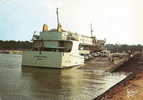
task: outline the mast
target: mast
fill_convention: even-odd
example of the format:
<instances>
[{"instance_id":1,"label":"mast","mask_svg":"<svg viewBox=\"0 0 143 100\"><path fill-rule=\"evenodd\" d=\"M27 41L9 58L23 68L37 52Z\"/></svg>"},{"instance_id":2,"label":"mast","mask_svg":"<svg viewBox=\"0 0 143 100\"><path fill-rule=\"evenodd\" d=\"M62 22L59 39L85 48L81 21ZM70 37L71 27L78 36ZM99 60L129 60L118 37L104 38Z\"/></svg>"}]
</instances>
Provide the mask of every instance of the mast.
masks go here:
<instances>
[{"instance_id":1,"label":"mast","mask_svg":"<svg viewBox=\"0 0 143 100\"><path fill-rule=\"evenodd\" d=\"M61 24L60 23L59 20L59 16L58 7L56 12L57 16L57 25Z\"/></svg>"},{"instance_id":2,"label":"mast","mask_svg":"<svg viewBox=\"0 0 143 100\"><path fill-rule=\"evenodd\" d=\"M90 27L91 36L93 44L95 44L97 41L95 36L93 36L93 29L92 24L91 22Z\"/></svg>"},{"instance_id":3,"label":"mast","mask_svg":"<svg viewBox=\"0 0 143 100\"><path fill-rule=\"evenodd\" d=\"M57 16L57 30L58 32L62 32L63 31L62 26L60 23L59 18L59 16L58 7L56 12Z\"/></svg>"},{"instance_id":4,"label":"mast","mask_svg":"<svg viewBox=\"0 0 143 100\"><path fill-rule=\"evenodd\" d=\"M91 34L91 37L93 37L93 32L92 23L90 26L91 32L90 30Z\"/></svg>"}]
</instances>

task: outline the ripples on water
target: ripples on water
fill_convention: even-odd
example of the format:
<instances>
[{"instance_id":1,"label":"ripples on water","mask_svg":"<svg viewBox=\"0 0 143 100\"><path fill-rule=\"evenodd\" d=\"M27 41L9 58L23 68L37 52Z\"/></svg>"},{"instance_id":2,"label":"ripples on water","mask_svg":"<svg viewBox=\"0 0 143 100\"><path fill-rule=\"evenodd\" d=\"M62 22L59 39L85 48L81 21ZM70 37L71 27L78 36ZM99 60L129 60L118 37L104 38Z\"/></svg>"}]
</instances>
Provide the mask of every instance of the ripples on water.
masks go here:
<instances>
[{"instance_id":1,"label":"ripples on water","mask_svg":"<svg viewBox=\"0 0 143 100\"><path fill-rule=\"evenodd\" d=\"M123 73L115 73L113 74L109 73L105 73L102 71L96 71L92 69L83 69L73 68L61 70L53 69L40 68L24 67L22 69L21 64L22 56L20 55L4 54L0 54L0 98L2 98L2 100L91 100L101 94L106 90L127 76Z\"/></svg>"}]
</instances>

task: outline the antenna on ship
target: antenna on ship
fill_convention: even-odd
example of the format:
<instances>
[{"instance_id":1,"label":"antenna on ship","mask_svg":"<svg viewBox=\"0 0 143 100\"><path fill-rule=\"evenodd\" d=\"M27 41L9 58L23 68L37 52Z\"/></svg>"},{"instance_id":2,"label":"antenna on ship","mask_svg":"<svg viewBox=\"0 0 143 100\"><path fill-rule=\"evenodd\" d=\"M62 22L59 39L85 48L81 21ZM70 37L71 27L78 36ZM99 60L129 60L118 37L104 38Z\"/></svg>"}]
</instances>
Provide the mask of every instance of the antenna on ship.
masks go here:
<instances>
[{"instance_id":1,"label":"antenna on ship","mask_svg":"<svg viewBox=\"0 0 143 100\"><path fill-rule=\"evenodd\" d=\"M57 17L57 30L58 32L62 32L62 25L60 24L59 17L59 13L58 9L59 11L58 7L56 11Z\"/></svg>"},{"instance_id":2,"label":"antenna on ship","mask_svg":"<svg viewBox=\"0 0 143 100\"><path fill-rule=\"evenodd\" d=\"M93 28L91 23L90 26L91 32L90 30L91 34L91 37L93 37Z\"/></svg>"},{"instance_id":3,"label":"antenna on ship","mask_svg":"<svg viewBox=\"0 0 143 100\"><path fill-rule=\"evenodd\" d=\"M59 9L58 7L56 12L57 16L57 24L59 25L60 24L59 19L59 14L58 9Z\"/></svg>"},{"instance_id":4,"label":"antenna on ship","mask_svg":"<svg viewBox=\"0 0 143 100\"><path fill-rule=\"evenodd\" d=\"M93 44L97 43L96 42L96 38L97 37L93 36L93 29L92 24L91 22L90 27L91 36Z\"/></svg>"}]
</instances>

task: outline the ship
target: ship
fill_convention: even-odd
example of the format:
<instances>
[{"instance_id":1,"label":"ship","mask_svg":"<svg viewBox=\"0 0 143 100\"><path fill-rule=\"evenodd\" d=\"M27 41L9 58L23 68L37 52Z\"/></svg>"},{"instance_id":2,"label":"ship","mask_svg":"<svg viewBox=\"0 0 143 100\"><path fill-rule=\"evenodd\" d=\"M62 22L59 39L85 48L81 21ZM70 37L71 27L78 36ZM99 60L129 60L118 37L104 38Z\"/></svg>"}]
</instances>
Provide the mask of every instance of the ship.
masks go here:
<instances>
[{"instance_id":1,"label":"ship","mask_svg":"<svg viewBox=\"0 0 143 100\"><path fill-rule=\"evenodd\" d=\"M48 25L46 24L43 25L43 28L39 35L35 34L33 34L32 40L33 44L32 49L23 51L22 60L22 66L40 67L53 68L67 68L75 66L83 65L85 62L86 57L92 55L90 54L94 54L96 52L102 51L104 48L105 40L97 40L95 36L87 36L78 34L73 32L67 31L62 28L62 26L59 21L59 17L58 8L57 10L57 28L55 29L49 29ZM93 31L91 29L91 35Z\"/></svg>"}]
</instances>

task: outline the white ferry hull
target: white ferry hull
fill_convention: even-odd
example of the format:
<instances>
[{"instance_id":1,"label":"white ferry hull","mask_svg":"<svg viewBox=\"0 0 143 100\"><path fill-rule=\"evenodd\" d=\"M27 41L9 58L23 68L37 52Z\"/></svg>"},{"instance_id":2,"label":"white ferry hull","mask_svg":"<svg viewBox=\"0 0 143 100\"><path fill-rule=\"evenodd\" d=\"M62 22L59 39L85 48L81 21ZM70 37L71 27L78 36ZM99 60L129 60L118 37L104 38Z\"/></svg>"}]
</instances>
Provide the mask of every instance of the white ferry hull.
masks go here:
<instances>
[{"instance_id":1,"label":"white ferry hull","mask_svg":"<svg viewBox=\"0 0 143 100\"><path fill-rule=\"evenodd\" d=\"M59 52L55 52L39 51L24 51L23 53L22 62L22 66L40 67L58 68L63 68L70 67L78 65L84 64L84 59L83 57L79 55L75 55L71 53Z\"/></svg>"}]
</instances>

